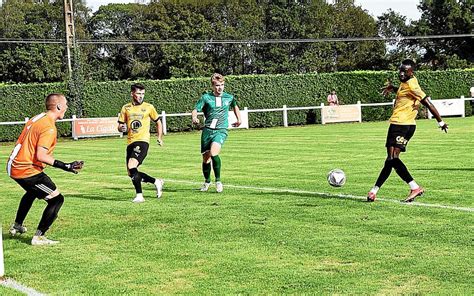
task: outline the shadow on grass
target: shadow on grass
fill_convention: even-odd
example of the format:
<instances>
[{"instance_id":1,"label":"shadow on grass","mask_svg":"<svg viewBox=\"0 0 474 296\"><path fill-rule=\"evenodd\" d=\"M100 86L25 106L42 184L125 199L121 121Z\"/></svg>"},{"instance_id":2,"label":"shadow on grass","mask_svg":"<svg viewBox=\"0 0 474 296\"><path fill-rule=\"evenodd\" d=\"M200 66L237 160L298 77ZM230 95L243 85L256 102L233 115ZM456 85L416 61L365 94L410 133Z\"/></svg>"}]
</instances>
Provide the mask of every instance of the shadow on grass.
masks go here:
<instances>
[{"instance_id":1,"label":"shadow on grass","mask_svg":"<svg viewBox=\"0 0 474 296\"><path fill-rule=\"evenodd\" d=\"M274 192L257 192L253 194L257 195L268 196L268 195L275 196L292 196L306 198L314 198L335 199L346 200L354 202L360 202L367 203L367 200L364 198L360 198L346 197L334 195L326 195L318 193L302 192L303 193L297 192L286 192L284 191L280 192L276 192L272 191ZM320 205L316 205L305 203L295 204L298 206L316 207Z\"/></svg>"},{"instance_id":2,"label":"shadow on grass","mask_svg":"<svg viewBox=\"0 0 474 296\"><path fill-rule=\"evenodd\" d=\"M415 171L474 171L474 168L418 168L416 169L412 169Z\"/></svg>"},{"instance_id":3,"label":"shadow on grass","mask_svg":"<svg viewBox=\"0 0 474 296\"><path fill-rule=\"evenodd\" d=\"M115 195L108 197L96 195L86 194L67 194L65 197L65 199L72 198L85 199L97 201L122 201L125 199L121 198L120 198L116 195Z\"/></svg>"},{"instance_id":4,"label":"shadow on grass","mask_svg":"<svg viewBox=\"0 0 474 296\"><path fill-rule=\"evenodd\" d=\"M3 234L3 239L4 241L11 240L19 241L20 242L29 245L31 245L31 238L24 234L22 235L12 237L8 232L7 234Z\"/></svg>"}]
</instances>

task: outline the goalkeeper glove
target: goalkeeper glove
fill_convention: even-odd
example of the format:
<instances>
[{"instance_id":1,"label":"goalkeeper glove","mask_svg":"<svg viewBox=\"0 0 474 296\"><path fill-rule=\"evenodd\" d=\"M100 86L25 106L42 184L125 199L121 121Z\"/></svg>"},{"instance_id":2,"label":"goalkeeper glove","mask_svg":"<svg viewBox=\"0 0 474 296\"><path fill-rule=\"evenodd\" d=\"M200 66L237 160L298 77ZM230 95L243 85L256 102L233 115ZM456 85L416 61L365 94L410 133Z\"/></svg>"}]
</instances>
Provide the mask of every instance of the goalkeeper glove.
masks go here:
<instances>
[{"instance_id":1,"label":"goalkeeper glove","mask_svg":"<svg viewBox=\"0 0 474 296\"><path fill-rule=\"evenodd\" d=\"M67 171L72 172L75 174L79 173L78 172L78 170L82 169L83 165L84 165L84 161L76 161L69 163L65 163L59 160L55 160L53 164L53 167L59 168L64 170Z\"/></svg>"}]
</instances>

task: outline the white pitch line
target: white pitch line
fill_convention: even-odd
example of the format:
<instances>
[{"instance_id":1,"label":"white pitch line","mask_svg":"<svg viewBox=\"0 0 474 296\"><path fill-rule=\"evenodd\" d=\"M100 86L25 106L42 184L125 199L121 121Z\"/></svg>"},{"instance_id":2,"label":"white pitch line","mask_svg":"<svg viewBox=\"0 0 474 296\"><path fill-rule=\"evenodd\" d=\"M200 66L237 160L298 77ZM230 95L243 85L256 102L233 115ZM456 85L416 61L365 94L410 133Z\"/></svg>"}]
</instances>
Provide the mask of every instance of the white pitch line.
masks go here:
<instances>
[{"instance_id":1,"label":"white pitch line","mask_svg":"<svg viewBox=\"0 0 474 296\"><path fill-rule=\"evenodd\" d=\"M338 194L319 192L281 188L262 187L248 186L225 184L224 187L253 190L256 191L265 191L276 192L289 193L304 194L320 196L325 197L332 197L350 199L365 200L368 198L365 196L359 196L348 194ZM432 204L416 202L406 203L402 202L398 200L381 198L377 198L377 201L389 202L404 206L414 206L434 208L448 209L452 210L468 212L473 212L474 208L466 207L455 206L436 204ZM197 182L181 180L165 179L165 183L168 182L172 182L195 185L201 185L203 182Z\"/></svg>"},{"instance_id":2,"label":"white pitch line","mask_svg":"<svg viewBox=\"0 0 474 296\"><path fill-rule=\"evenodd\" d=\"M46 294L43 294L31 288L25 286L11 279L5 278L7 279L0 279L0 285L16 290L25 294L29 296L43 296Z\"/></svg>"}]
</instances>

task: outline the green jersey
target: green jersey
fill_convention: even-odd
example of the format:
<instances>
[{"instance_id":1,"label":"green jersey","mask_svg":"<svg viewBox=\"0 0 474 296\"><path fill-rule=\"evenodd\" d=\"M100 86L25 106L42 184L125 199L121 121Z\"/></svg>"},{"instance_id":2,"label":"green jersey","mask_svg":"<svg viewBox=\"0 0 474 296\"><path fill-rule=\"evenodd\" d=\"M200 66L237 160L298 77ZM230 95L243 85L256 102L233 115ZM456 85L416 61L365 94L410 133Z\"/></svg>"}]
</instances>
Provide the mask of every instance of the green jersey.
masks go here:
<instances>
[{"instance_id":1,"label":"green jersey","mask_svg":"<svg viewBox=\"0 0 474 296\"><path fill-rule=\"evenodd\" d=\"M228 115L229 109L233 108L238 105L233 95L223 92L221 97L216 97L212 92L208 92L203 94L196 104L195 109L199 112L203 111L205 118L205 127L213 129L227 129L229 124L228 121Z\"/></svg>"}]
</instances>

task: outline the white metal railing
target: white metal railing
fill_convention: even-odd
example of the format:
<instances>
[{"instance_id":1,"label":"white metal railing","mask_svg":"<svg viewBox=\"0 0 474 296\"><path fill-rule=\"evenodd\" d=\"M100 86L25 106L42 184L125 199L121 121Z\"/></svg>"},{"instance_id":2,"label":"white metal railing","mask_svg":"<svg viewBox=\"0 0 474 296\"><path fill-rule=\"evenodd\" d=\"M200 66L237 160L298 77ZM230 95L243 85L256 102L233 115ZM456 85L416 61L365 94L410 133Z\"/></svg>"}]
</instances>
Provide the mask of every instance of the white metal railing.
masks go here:
<instances>
[{"instance_id":1,"label":"white metal railing","mask_svg":"<svg viewBox=\"0 0 474 296\"><path fill-rule=\"evenodd\" d=\"M295 107L288 107L287 105L283 105L281 108L259 109L249 109L245 106L244 110L249 113L277 112L282 112L283 121L283 125L288 128L288 111L305 110L323 109L324 105L323 103L319 106ZM167 117L178 117L191 116L191 113L167 113L163 110L160 115L162 119L162 123L164 134L168 133L167 132ZM374 103L367 103L363 104L358 100L357 105L361 107L389 106L394 104L394 99L392 102ZM0 126L3 125L11 125L24 124L30 119L26 117L24 121L4 122L0 122ZM77 119L74 115L73 118L67 119L58 120L58 122L72 122ZM474 99L472 98L466 98L463 96L457 100L469 101ZM197 115L203 115L202 112Z\"/></svg>"}]
</instances>

